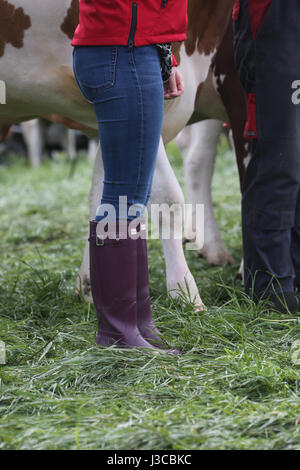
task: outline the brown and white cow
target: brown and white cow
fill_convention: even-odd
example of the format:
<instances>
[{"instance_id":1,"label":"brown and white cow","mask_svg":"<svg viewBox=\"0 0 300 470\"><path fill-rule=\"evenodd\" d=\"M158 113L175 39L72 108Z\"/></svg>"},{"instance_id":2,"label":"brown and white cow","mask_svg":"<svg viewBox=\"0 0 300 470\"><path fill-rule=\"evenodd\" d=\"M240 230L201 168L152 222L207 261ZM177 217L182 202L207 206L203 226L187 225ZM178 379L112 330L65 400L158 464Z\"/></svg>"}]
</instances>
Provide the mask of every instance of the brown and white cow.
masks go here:
<instances>
[{"instance_id":1,"label":"brown and white cow","mask_svg":"<svg viewBox=\"0 0 300 470\"><path fill-rule=\"evenodd\" d=\"M230 120L240 180L242 182L245 167L249 161L250 149L249 141L244 136L244 129L247 113L246 98L234 66L232 25L230 23L216 55L213 59L208 80L203 84L202 95L203 100L206 96L208 112L209 112L211 100L215 105L211 117L219 116L220 122L213 119L206 121L199 121L201 110L205 105L199 100L193 115L189 121L190 125L185 127L175 139L181 151L184 163L186 195L186 202L192 204L193 209L186 221L186 237L189 233L193 234L200 230L195 215L196 204L202 203L205 208L204 244L199 250L199 254L205 257L210 264L219 265L226 263L233 263L233 259L227 250L223 242L215 220L211 194L211 186L218 141L222 130L222 122L226 117ZM219 95L223 106L217 106L216 91Z\"/></svg>"},{"instance_id":2,"label":"brown and white cow","mask_svg":"<svg viewBox=\"0 0 300 470\"><path fill-rule=\"evenodd\" d=\"M69 123L76 122L83 126L89 135L97 136L97 125L92 106L80 94L72 72L72 51L70 40L78 20L78 0L40 0L37 8L37 0L0 0L0 79L6 83L7 89L6 105L0 105L0 123L5 129L12 123L19 122L46 115L58 115ZM188 39L184 44L175 44L174 49L185 84L185 93L181 96L165 103L165 116L156 169L151 203L184 204L183 194L167 158L165 144L174 138L185 126L196 109L199 119L219 116L220 109L224 110L218 93L210 100L209 96L212 79L209 75L211 62L223 38L230 16L234 0L189 0L188 12L189 16ZM198 305L202 304L195 282L186 262L181 241L171 236L171 240L162 240L166 264L167 284L172 293L180 284L186 292L187 287L192 298ZM99 199L101 175L101 153L99 148L97 155L90 198L90 205L92 217ZM84 289L88 286L87 246L80 274Z\"/></svg>"}]
</instances>

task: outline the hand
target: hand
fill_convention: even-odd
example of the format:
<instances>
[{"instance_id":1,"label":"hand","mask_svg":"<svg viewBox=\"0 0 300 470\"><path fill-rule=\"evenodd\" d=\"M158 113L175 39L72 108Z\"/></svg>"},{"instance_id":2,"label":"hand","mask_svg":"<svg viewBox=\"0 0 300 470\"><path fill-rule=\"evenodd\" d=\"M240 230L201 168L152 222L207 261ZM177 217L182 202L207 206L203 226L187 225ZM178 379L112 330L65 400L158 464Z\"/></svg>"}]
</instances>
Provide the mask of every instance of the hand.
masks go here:
<instances>
[{"instance_id":1,"label":"hand","mask_svg":"<svg viewBox=\"0 0 300 470\"><path fill-rule=\"evenodd\" d=\"M184 86L182 76L177 67L172 67L172 70L171 75L167 83L164 84L164 99L172 99L181 95L184 91Z\"/></svg>"}]
</instances>

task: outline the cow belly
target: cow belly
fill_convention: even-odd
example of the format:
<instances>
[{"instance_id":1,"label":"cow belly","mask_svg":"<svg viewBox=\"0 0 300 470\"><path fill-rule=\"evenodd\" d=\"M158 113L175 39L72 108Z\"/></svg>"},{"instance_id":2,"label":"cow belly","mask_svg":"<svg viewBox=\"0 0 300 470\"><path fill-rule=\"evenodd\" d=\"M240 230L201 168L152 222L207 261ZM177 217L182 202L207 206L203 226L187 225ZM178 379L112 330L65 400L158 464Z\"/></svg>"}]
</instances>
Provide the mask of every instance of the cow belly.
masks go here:
<instances>
[{"instance_id":1,"label":"cow belly","mask_svg":"<svg viewBox=\"0 0 300 470\"><path fill-rule=\"evenodd\" d=\"M229 122L228 114L222 101L220 96L216 90L213 74L211 69L206 80L199 90L196 101L195 108L194 112L189 122L189 124L208 119L214 119L225 122Z\"/></svg>"},{"instance_id":2,"label":"cow belly","mask_svg":"<svg viewBox=\"0 0 300 470\"><path fill-rule=\"evenodd\" d=\"M184 93L180 97L170 100L165 101L165 113L162 134L164 143L167 143L174 139L185 126L187 124L193 113L195 108L195 98L199 84L205 82L208 76L211 63L211 59L212 55L207 55L199 54L197 50L190 56L187 55L184 45L181 45L179 52L180 52L180 64L178 68L182 75L184 86Z\"/></svg>"}]
</instances>

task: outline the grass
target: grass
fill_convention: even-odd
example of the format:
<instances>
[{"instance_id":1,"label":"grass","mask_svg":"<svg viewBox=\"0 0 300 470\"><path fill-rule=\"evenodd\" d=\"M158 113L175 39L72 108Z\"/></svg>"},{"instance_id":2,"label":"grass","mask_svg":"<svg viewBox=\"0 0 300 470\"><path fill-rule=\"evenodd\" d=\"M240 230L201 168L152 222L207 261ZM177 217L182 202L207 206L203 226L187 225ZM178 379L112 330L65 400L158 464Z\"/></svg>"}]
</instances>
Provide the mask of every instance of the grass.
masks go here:
<instances>
[{"instance_id":1,"label":"grass","mask_svg":"<svg viewBox=\"0 0 300 470\"><path fill-rule=\"evenodd\" d=\"M88 219L87 196L92 169L83 156L79 162L73 179L68 179L69 163L63 158L56 162L45 163L41 169L33 171L17 158L11 166L0 166L0 260L0 339L6 343L7 364L0 367L0 449L300 449L300 369L292 360L292 346L299 337L300 325L298 318L264 313L261 305L254 305L243 293L241 285L235 278L238 265L212 268L192 252L185 253L208 310L204 312L195 312L191 304L172 299L166 294L162 253L159 241L151 240L149 248L153 314L160 329L184 353L178 357L145 355L139 351L94 348L96 325L94 308L75 297L75 282L83 251ZM223 140L219 152L214 180L214 199L218 222L227 245L237 261L241 258L240 205L239 186L233 157ZM182 182L182 170L178 151L172 143L169 147L169 155L178 177Z\"/></svg>"}]
</instances>

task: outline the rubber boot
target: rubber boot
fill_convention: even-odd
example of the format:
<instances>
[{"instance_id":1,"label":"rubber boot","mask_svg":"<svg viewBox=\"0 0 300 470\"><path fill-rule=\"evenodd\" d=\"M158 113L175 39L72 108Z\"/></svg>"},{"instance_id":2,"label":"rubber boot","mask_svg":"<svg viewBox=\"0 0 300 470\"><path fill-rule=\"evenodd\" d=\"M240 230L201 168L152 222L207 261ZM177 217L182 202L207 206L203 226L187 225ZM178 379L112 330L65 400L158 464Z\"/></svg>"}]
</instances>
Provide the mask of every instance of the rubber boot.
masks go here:
<instances>
[{"instance_id":1,"label":"rubber boot","mask_svg":"<svg viewBox=\"0 0 300 470\"><path fill-rule=\"evenodd\" d=\"M137 241L137 320L139 329L144 338L157 344L157 345L162 343L161 334L154 323L151 312L148 266L147 245L145 236L146 234L146 223L143 221L138 225L137 230L140 235Z\"/></svg>"},{"instance_id":2,"label":"rubber boot","mask_svg":"<svg viewBox=\"0 0 300 470\"><path fill-rule=\"evenodd\" d=\"M97 222L90 221L90 274L92 295L98 319L99 325L96 341L98 345L107 346L116 345L120 347L135 348L149 348L158 352L173 354L171 351L161 350L155 347L143 338L137 326L137 241L128 237L119 239L120 233L119 227L117 224L117 237L103 239L99 239L96 232ZM126 233L128 224L126 223Z\"/></svg>"},{"instance_id":3,"label":"rubber boot","mask_svg":"<svg viewBox=\"0 0 300 470\"><path fill-rule=\"evenodd\" d=\"M159 347L163 347L164 344L161 338L161 334L154 322L151 311L150 291L149 284L148 261L146 231L146 221L143 219L137 227L137 231L139 235L137 242L137 317L138 327L143 337L148 341ZM172 349L173 354L179 354L180 350ZM171 347L169 344L167 347Z\"/></svg>"}]
</instances>

